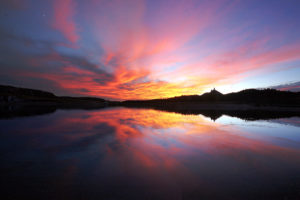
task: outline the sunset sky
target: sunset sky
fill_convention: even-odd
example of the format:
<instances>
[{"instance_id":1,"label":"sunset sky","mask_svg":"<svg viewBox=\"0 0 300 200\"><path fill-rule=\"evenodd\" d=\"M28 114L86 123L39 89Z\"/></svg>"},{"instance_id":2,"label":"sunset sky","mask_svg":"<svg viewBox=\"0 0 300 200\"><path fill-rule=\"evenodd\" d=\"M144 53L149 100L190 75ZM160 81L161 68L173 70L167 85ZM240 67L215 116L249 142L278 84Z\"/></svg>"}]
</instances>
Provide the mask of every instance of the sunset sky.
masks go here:
<instances>
[{"instance_id":1,"label":"sunset sky","mask_svg":"<svg viewBox=\"0 0 300 200\"><path fill-rule=\"evenodd\" d=\"M248 88L260 88L271 87L283 90L300 91L300 0L253 0L225 1L209 0L205 1L195 0L8 0L1 0L0 5L0 84L46 90L59 95L84 96L95 96L113 100L162 98L183 95L200 94L214 88L224 93L237 91Z\"/></svg>"}]
</instances>

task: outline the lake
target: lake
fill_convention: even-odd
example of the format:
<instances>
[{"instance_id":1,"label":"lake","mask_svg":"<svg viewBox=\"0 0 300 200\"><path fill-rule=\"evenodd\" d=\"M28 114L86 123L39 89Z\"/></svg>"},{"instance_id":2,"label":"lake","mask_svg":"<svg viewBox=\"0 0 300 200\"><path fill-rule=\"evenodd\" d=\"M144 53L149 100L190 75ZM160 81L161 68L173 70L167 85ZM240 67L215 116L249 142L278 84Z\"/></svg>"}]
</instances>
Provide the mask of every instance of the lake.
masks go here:
<instances>
[{"instance_id":1,"label":"lake","mask_svg":"<svg viewBox=\"0 0 300 200\"><path fill-rule=\"evenodd\" d=\"M58 110L53 113L26 117L4 119L0 119L1 179L1 193L11 199L23 199L27 198L40 199L300 199L300 118L295 117L266 120L247 121L234 117L224 115L214 121L202 115L187 115L150 109L108 108L97 110Z\"/></svg>"}]
</instances>

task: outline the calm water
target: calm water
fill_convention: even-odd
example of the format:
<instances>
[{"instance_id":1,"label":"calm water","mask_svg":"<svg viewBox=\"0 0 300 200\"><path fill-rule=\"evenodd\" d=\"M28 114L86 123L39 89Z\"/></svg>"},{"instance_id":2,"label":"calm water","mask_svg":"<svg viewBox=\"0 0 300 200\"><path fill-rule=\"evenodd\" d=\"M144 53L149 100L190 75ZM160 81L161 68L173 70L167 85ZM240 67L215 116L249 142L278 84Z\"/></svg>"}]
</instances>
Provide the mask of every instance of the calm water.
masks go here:
<instances>
[{"instance_id":1,"label":"calm water","mask_svg":"<svg viewBox=\"0 0 300 200\"><path fill-rule=\"evenodd\" d=\"M0 120L1 180L1 194L14 199L23 199L27 197L49 199L300 199L300 118L294 118L263 121L244 121L237 118L223 116L215 121L200 115L187 115L144 109L113 108L109 109L88 111L80 110L59 110L52 114L11 119Z\"/></svg>"}]
</instances>

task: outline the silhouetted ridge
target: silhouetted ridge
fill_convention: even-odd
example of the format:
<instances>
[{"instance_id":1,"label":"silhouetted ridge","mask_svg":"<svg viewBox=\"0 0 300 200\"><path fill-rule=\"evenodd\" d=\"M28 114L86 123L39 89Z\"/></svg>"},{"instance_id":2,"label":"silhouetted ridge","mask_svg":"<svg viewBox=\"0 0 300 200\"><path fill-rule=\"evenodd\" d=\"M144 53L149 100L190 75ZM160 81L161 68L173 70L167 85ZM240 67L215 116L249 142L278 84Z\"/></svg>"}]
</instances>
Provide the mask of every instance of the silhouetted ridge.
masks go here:
<instances>
[{"instance_id":1,"label":"silhouetted ridge","mask_svg":"<svg viewBox=\"0 0 300 200\"><path fill-rule=\"evenodd\" d=\"M29 104L35 104L53 106L66 108L79 107L97 107L106 105L107 101L103 99L99 98L91 97L71 97L65 96L61 97L57 96L52 93L40 90L22 88L14 87L10 86L0 85L0 104L24 104L24 103Z\"/></svg>"},{"instance_id":2,"label":"silhouetted ridge","mask_svg":"<svg viewBox=\"0 0 300 200\"><path fill-rule=\"evenodd\" d=\"M55 98L56 96L52 93L40 90L32 89L22 88L14 87L10 86L0 85L0 95L3 96L10 96L27 97L40 97L51 98Z\"/></svg>"},{"instance_id":3,"label":"silhouetted ridge","mask_svg":"<svg viewBox=\"0 0 300 200\"><path fill-rule=\"evenodd\" d=\"M299 104L300 100L299 102L300 93L298 92L280 91L273 89L255 90L257 89L246 89L248 90L243 90L239 92L227 94L224 99L226 101L231 101L247 103L253 103L272 104L270 105L277 104L283 104L288 103L295 104Z\"/></svg>"},{"instance_id":4,"label":"silhouetted ridge","mask_svg":"<svg viewBox=\"0 0 300 200\"><path fill-rule=\"evenodd\" d=\"M300 105L300 92L279 91L274 89L266 89L262 90L252 89L243 90L239 92L231 93L227 94L223 94L214 89L209 92L201 95L188 95L175 97L164 99L142 100L133 100L125 101L122 103L127 104L165 104L169 102L194 103L196 102L201 103L222 103L245 104L250 104L258 106L273 105L284 105L291 106Z\"/></svg>"},{"instance_id":5,"label":"silhouetted ridge","mask_svg":"<svg viewBox=\"0 0 300 200\"><path fill-rule=\"evenodd\" d=\"M213 102L222 100L222 99L224 95L218 91L214 89L209 92L202 94L204 95L199 96L199 100L212 101L213 101Z\"/></svg>"}]
</instances>

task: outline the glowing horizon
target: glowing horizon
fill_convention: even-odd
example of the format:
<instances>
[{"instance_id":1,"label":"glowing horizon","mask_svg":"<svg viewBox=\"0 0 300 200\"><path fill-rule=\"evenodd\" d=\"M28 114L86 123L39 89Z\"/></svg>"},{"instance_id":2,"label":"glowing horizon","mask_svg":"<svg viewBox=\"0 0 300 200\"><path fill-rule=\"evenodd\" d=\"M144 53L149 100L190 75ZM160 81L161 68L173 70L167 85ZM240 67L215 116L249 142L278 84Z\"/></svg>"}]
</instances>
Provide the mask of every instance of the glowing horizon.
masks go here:
<instances>
[{"instance_id":1,"label":"glowing horizon","mask_svg":"<svg viewBox=\"0 0 300 200\"><path fill-rule=\"evenodd\" d=\"M125 1L115 0L90 0L82 2L77 0L60 0L35 2L31 0L15 0L0 3L3 15L0 20L1 61L0 83L46 90L62 95L94 96L117 100L163 98L184 95L200 94L214 87L224 93L250 88L272 87L284 90L295 89L299 90L300 58L300 2L272 1L272 3L257 1L211 1L181 0L173 1L129 0Z\"/></svg>"}]
</instances>

